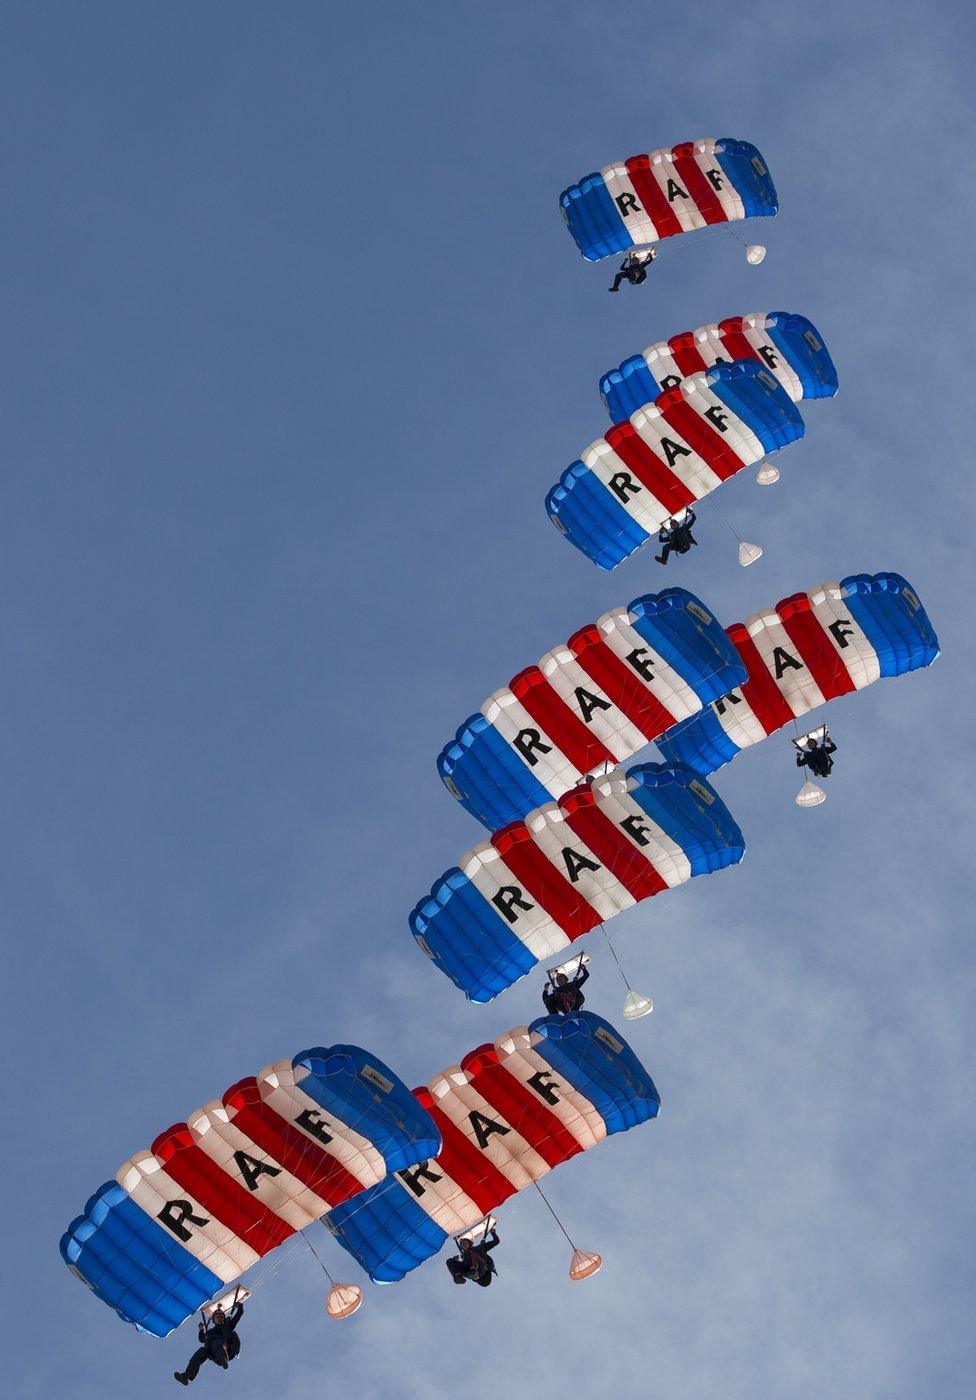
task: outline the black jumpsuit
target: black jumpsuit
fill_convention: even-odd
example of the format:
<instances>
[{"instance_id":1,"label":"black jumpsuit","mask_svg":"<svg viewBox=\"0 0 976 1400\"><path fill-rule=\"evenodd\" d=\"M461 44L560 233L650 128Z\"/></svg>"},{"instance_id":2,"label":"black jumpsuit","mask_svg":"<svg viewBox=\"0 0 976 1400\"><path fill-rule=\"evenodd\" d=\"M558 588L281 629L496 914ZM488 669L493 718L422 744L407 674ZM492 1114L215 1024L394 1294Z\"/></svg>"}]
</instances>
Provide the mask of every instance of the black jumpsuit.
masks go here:
<instances>
[{"instance_id":1,"label":"black jumpsuit","mask_svg":"<svg viewBox=\"0 0 976 1400\"><path fill-rule=\"evenodd\" d=\"M652 251L649 255L639 258L629 254L615 276L613 284L609 290L615 292L619 291L621 283L626 281L631 285L640 285L646 280L647 270L651 262L655 260L656 254Z\"/></svg>"},{"instance_id":2,"label":"black jumpsuit","mask_svg":"<svg viewBox=\"0 0 976 1400\"><path fill-rule=\"evenodd\" d=\"M213 1323L208 1327L202 1322L198 1329L198 1338L202 1344L190 1359L184 1373L187 1381L194 1381L202 1364L209 1359L222 1367L239 1354L241 1345L236 1329L241 1319L244 1307L243 1303L237 1303L219 1324Z\"/></svg>"},{"instance_id":3,"label":"black jumpsuit","mask_svg":"<svg viewBox=\"0 0 976 1400\"><path fill-rule=\"evenodd\" d=\"M583 966L573 979L568 979L565 985L547 986L543 989L543 1000L547 1011L551 1014L569 1015L581 1010L585 1001L581 988L588 979L589 975L588 969Z\"/></svg>"},{"instance_id":4,"label":"black jumpsuit","mask_svg":"<svg viewBox=\"0 0 976 1400\"><path fill-rule=\"evenodd\" d=\"M686 554L697 542L693 539L692 528L697 518L694 512L689 508L684 519L681 524L670 528L663 526L659 532L659 542L664 546L661 554L656 556L657 561L666 565L670 553Z\"/></svg>"},{"instance_id":5,"label":"black jumpsuit","mask_svg":"<svg viewBox=\"0 0 976 1400\"><path fill-rule=\"evenodd\" d=\"M796 751L796 763L799 768L807 767L816 776L820 778L828 778L833 766L833 760L831 756L836 750L836 746L830 738L825 736L824 740L813 747Z\"/></svg>"},{"instance_id":6,"label":"black jumpsuit","mask_svg":"<svg viewBox=\"0 0 976 1400\"><path fill-rule=\"evenodd\" d=\"M497 1231L493 1229L478 1245L468 1244L463 1247L460 1257L450 1259L445 1262L456 1284L472 1280L482 1287L488 1287L496 1271L494 1263L488 1255L499 1243Z\"/></svg>"}]
</instances>

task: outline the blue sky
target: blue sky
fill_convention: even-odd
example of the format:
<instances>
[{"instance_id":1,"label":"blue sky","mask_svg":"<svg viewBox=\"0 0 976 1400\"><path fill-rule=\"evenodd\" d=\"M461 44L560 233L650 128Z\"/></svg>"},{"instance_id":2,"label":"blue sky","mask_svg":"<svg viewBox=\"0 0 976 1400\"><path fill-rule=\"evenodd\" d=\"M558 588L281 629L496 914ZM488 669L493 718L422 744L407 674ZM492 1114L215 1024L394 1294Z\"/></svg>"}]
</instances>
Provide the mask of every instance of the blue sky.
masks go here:
<instances>
[{"instance_id":1,"label":"blue sky","mask_svg":"<svg viewBox=\"0 0 976 1400\"><path fill-rule=\"evenodd\" d=\"M56 1241L89 1192L161 1129L245 1074L310 1044L361 1041L414 1083L538 1010L535 978L487 1008L472 1008L414 949L405 916L433 878L481 837L433 771L439 746L484 696L583 622L663 581L647 554L604 576L562 541L544 518L545 489L604 424L597 375L648 342L729 314L781 308L806 314L823 330L841 374L841 397L808 409L808 438L784 457L778 488L724 487L721 508L766 556L740 571L724 524L705 506L698 552L671 571L729 622L800 588L861 569L905 572L925 601L946 653L931 672L877 689L837 731L841 760L825 808L799 813L789 749L774 741L746 755L716 781L750 843L744 866L619 917L613 932L632 979L657 1005L630 1037L662 1090L663 1116L550 1178L550 1195L580 1243L605 1253L604 1273L581 1288L566 1282L567 1250L537 1198L508 1213L499 1288L452 1290L439 1263L369 1297L353 1323L326 1323L323 1280L308 1252L291 1256L248 1311L241 1362L205 1385L239 1397L321 1397L557 1396L568 1383L620 1397L887 1400L958 1396L971 1376L972 1038L969 565L972 535L972 8L868 4L592 5L42 4L11 1L2 25L4 502L0 520L6 1109L5 1378L24 1400L168 1395L192 1338L154 1342L122 1324L68 1275ZM662 258L643 289L608 299L606 270L580 261L555 211L559 189L607 160L704 134L742 136L765 152L780 192L782 217L761 227L770 257L752 270L734 240L716 239ZM616 1018L622 986L601 956L589 1004ZM341 1275L356 1270L323 1235L323 1253Z\"/></svg>"}]
</instances>

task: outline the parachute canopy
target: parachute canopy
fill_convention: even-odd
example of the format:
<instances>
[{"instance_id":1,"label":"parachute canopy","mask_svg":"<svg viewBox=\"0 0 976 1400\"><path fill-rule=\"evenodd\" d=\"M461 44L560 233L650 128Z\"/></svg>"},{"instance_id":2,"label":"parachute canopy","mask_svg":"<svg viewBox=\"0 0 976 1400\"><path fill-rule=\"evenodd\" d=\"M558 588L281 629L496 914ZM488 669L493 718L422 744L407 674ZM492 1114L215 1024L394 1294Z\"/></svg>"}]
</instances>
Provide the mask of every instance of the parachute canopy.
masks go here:
<instances>
[{"instance_id":1,"label":"parachute canopy","mask_svg":"<svg viewBox=\"0 0 976 1400\"><path fill-rule=\"evenodd\" d=\"M632 157L587 176L560 194L560 211L583 257L591 262L711 225L778 213L777 193L764 159L754 145L732 138L698 140Z\"/></svg>"},{"instance_id":2,"label":"parachute canopy","mask_svg":"<svg viewBox=\"0 0 976 1400\"><path fill-rule=\"evenodd\" d=\"M691 375L705 371L716 364L753 359L765 365L793 401L835 396L838 386L837 372L819 332L806 317L782 311L731 317L651 345L600 377L600 393L613 422L621 422Z\"/></svg>"},{"instance_id":3,"label":"parachute canopy","mask_svg":"<svg viewBox=\"0 0 976 1400\"><path fill-rule=\"evenodd\" d=\"M610 1025L593 1014L581 1012L569 1018L543 1017L475 1050L414 1094L431 1113L442 1136L444 1146L436 1158L379 1186L330 1213L325 1223L376 1283L393 1283L437 1253L448 1239L472 1227L519 1190L544 1176L549 1170L608 1137L656 1117L661 1103L654 1082L630 1048Z\"/></svg>"},{"instance_id":4,"label":"parachute canopy","mask_svg":"<svg viewBox=\"0 0 976 1400\"><path fill-rule=\"evenodd\" d=\"M616 424L569 466L547 496L546 505L553 524L579 549L603 569L611 569L635 552L679 511L710 493L744 468L804 436L804 423L794 403L771 372L753 359L741 359L694 374Z\"/></svg>"},{"instance_id":5,"label":"parachute canopy","mask_svg":"<svg viewBox=\"0 0 976 1400\"><path fill-rule=\"evenodd\" d=\"M539 962L561 954L573 940L624 909L693 878L740 862L744 853L743 834L714 790L688 769L647 764L581 784L557 803L547 803L522 821L505 827L447 871L410 916L411 931L422 951L474 1002L488 1001L530 971Z\"/></svg>"},{"instance_id":6,"label":"parachute canopy","mask_svg":"<svg viewBox=\"0 0 976 1400\"><path fill-rule=\"evenodd\" d=\"M440 1138L430 1115L386 1065L361 1048L341 1045L304 1051L292 1060L281 1060L229 1088L220 1101L212 1101L157 1137L150 1150L138 1153L95 1193L61 1239L61 1255L75 1274L125 1320L154 1335L165 1336L268 1252L336 1205L357 1196L389 1175L426 1160L439 1150Z\"/></svg>"},{"instance_id":7,"label":"parachute canopy","mask_svg":"<svg viewBox=\"0 0 976 1400\"><path fill-rule=\"evenodd\" d=\"M677 721L693 714L746 679L742 661L708 608L687 590L677 588L643 596L587 625L489 697L478 714L470 716L438 757L438 771L451 794L489 830L497 830L571 790L585 774L628 758Z\"/></svg>"},{"instance_id":8,"label":"parachute canopy","mask_svg":"<svg viewBox=\"0 0 976 1400\"><path fill-rule=\"evenodd\" d=\"M748 671L748 679L699 715L678 724L657 741L667 761L686 764L703 774L715 771L741 751L830 700L862 688L883 677L899 675L931 665L939 655L939 641L916 593L902 576L892 573L853 575L786 598L774 606L726 629Z\"/></svg>"}]
</instances>

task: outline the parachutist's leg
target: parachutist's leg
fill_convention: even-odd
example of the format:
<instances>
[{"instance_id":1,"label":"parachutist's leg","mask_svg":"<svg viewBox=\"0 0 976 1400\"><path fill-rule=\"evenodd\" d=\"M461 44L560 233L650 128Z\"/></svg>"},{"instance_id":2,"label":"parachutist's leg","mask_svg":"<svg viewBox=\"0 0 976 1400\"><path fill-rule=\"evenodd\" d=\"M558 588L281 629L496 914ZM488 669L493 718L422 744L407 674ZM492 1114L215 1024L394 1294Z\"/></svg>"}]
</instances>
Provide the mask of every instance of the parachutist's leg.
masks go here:
<instances>
[{"instance_id":1,"label":"parachutist's leg","mask_svg":"<svg viewBox=\"0 0 976 1400\"><path fill-rule=\"evenodd\" d=\"M666 565L673 546L669 541L664 546L661 554L655 555L656 561L663 565Z\"/></svg>"},{"instance_id":2,"label":"parachutist's leg","mask_svg":"<svg viewBox=\"0 0 976 1400\"><path fill-rule=\"evenodd\" d=\"M620 271L615 276L613 284L608 290L612 292L618 292L623 281L628 280L626 272Z\"/></svg>"},{"instance_id":3,"label":"parachutist's leg","mask_svg":"<svg viewBox=\"0 0 976 1400\"><path fill-rule=\"evenodd\" d=\"M197 1377L200 1367L209 1357L209 1352L207 1346L201 1346L193 1355L187 1365L184 1372L187 1382L192 1382Z\"/></svg>"}]
</instances>

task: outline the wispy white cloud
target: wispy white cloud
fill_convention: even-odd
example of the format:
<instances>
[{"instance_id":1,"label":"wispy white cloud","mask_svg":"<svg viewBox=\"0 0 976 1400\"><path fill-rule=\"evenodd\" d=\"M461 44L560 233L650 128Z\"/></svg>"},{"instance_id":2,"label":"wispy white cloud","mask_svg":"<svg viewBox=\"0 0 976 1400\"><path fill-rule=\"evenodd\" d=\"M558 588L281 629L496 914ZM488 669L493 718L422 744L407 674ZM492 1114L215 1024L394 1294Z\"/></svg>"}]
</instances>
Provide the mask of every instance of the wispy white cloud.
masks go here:
<instances>
[{"instance_id":1,"label":"wispy white cloud","mask_svg":"<svg viewBox=\"0 0 976 1400\"><path fill-rule=\"evenodd\" d=\"M154 1132L250 1069L308 1043L361 1040L414 1083L539 1009L531 978L490 1008L472 1008L416 953L405 924L410 905L479 833L437 784L433 755L483 696L586 619L658 583L642 559L605 578L573 556L544 520L544 489L600 425L598 373L661 334L760 306L803 311L820 325L842 374L838 401L809 406L807 441L785 456L775 492L732 484L722 507L767 547L761 566L735 571L722 525L703 511L704 548L680 576L728 620L831 575L893 567L913 578L942 636L946 654L932 672L881 688L843 726L828 806L799 814L788 753L770 741L716 779L750 842L743 867L619 917L615 937L631 977L658 1007L631 1035L663 1092L662 1119L553 1174L548 1190L574 1236L608 1261L593 1282L569 1284L565 1244L536 1198L506 1212L497 1288L452 1290L439 1262L382 1291L347 1325L325 1322L323 1275L300 1250L247 1311L244 1354L229 1377L200 1378L242 1397L550 1397L572 1389L629 1397L872 1400L960 1394L972 1370L968 1080L972 1032L970 727L971 445L972 15L966 6L638 6L614 3L275 11L245 5L226 16L87 6L83 22L22 7L1 60L12 150L7 173L11 499L2 523L5 614L4 832L11 1213L6 1236L10 1384L28 1400L169 1394L186 1340L154 1345L113 1320L63 1270L54 1245L87 1193ZM641 297L608 299L602 271L577 262L554 213L559 186L605 160L682 137L729 133L755 140L768 156L783 202L759 273L721 240L662 263ZM620 984L599 965L590 1004L615 1018ZM334 1273L357 1270L325 1239Z\"/></svg>"}]
</instances>

